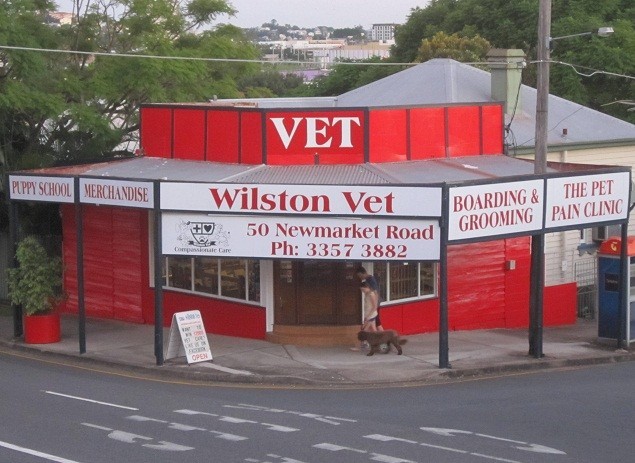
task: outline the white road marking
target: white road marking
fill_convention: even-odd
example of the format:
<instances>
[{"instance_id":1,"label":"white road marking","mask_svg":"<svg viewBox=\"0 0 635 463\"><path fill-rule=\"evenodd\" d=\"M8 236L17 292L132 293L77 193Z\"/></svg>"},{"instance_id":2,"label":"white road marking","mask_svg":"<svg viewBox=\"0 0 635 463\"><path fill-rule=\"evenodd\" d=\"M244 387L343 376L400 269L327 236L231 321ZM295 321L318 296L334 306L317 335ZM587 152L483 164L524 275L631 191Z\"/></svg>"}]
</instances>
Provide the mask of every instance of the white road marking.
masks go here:
<instances>
[{"instance_id":1,"label":"white road marking","mask_svg":"<svg viewBox=\"0 0 635 463\"><path fill-rule=\"evenodd\" d=\"M274 431L283 432L291 432L300 431L299 429L278 425L266 423L260 423L264 426L268 428L267 429Z\"/></svg>"},{"instance_id":2,"label":"white road marking","mask_svg":"<svg viewBox=\"0 0 635 463\"><path fill-rule=\"evenodd\" d=\"M135 434L119 430L114 430L110 428L90 423L80 423L83 425L89 427L106 431L109 431L108 437L114 440L126 443L140 443L140 441L153 441L154 439L150 437ZM195 447L190 447L165 441L159 441L158 444L145 443L140 445L148 448L165 451L182 451L193 450Z\"/></svg>"},{"instance_id":3,"label":"white road marking","mask_svg":"<svg viewBox=\"0 0 635 463\"><path fill-rule=\"evenodd\" d=\"M562 455L566 455L566 452L546 446L538 444L533 444L522 441L514 440L495 436L467 431L453 429L420 427L421 430L447 437L456 437L455 434L472 434L475 436L494 440L516 444L521 444L518 446L511 446L514 448L520 450L539 453ZM512 460L507 460L503 459L500 461L514 461ZM480 457L484 455L476 455Z\"/></svg>"},{"instance_id":4,"label":"white road marking","mask_svg":"<svg viewBox=\"0 0 635 463\"><path fill-rule=\"evenodd\" d=\"M404 442L413 444L417 444L417 441L408 440L406 439L388 436L383 435L379 434L373 434L364 436L366 438L376 440L383 442L393 441Z\"/></svg>"},{"instance_id":5,"label":"white road marking","mask_svg":"<svg viewBox=\"0 0 635 463\"><path fill-rule=\"evenodd\" d=\"M425 443L420 443L419 445L431 448L442 450L449 451L457 453L466 454L470 452L466 451L460 449L431 444Z\"/></svg>"},{"instance_id":6,"label":"white road marking","mask_svg":"<svg viewBox=\"0 0 635 463\"><path fill-rule=\"evenodd\" d=\"M484 434L476 433L473 435L490 439L519 444L526 444L525 442L521 441L514 440L498 437Z\"/></svg>"},{"instance_id":7,"label":"white road marking","mask_svg":"<svg viewBox=\"0 0 635 463\"><path fill-rule=\"evenodd\" d=\"M202 363L197 366L200 366L215 369L221 371L232 374L247 376L249 376L253 375L253 373L245 370L239 370L221 366L211 363Z\"/></svg>"},{"instance_id":8,"label":"white road marking","mask_svg":"<svg viewBox=\"0 0 635 463\"><path fill-rule=\"evenodd\" d=\"M470 455L471 455L484 458L491 460L498 461L506 463L523 463L516 460L513 460L487 455L475 453L470 453Z\"/></svg>"},{"instance_id":9,"label":"white road marking","mask_svg":"<svg viewBox=\"0 0 635 463\"><path fill-rule=\"evenodd\" d=\"M111 403L99 401L91 399L75 396L54 392L52 391L44 390L45 393L58 396L87 402L119 408L136 411L140 410L137 408L125 406Z\"/></svg>"},{"instance_id":10,"label":"white road marking","mask_svg":"<svg viewBox=\"0 0 635 463\"><path fill-rule=\"evenodd\" d=\"M247 437L217 431L210 430L209 432L217 435L214 437L230 441L241 441L250 439Z\"/></svg>"},{"instance_id":11,"label":"white road marking","mask_svg":"<svg viewBox=\"0 0 635 463\"><path fill-rule=\"evenodd\" d=\"M216 417L220 416L217 414L210 413L192 410L186 409L182 409L180 410L174 410L174 413L178 413L188 415L202 415Z\"/></svg>"},{"instance_id":12,"label":"white road marking","mask_svg":"<svg viewBox=\"0 0 635 463\"><path fill-rule=\"evenodd\" d=\"M169 428L182 431L195 431L193 430L207 431L206 429L185 424L166 421L148 417L137 415L132 415L127 417L127 419L140 422L146 422L150 421L164 424L168 424Z\"/></svg>"},{"instance_id":13,"label":"white road marking","mask_svg":"<svg viewBox=\"0 0 635 463\"><path fill-rule=\"evenodd\" d=\"M453 429L442 428L424 427L419 428L424 431L433 433L441 436L450 437L454 437L454 434L474 434L470 431L466 431Z\"/></svg>"},{"instance_id":14,"label":"white road marking","mask_svg":"<svg viewBox=\"0 0 635 463\"><path fill-rule=\"evenodd\" d=\"M566 453L560 450L541 445L537 444L527 444L527 447L523 447L517 446L516 449L528 451L532 452L541 453L554 454L565 455Z\"/></svg>"},{"instance_id":15,"label":"white road marking","mask_svg":"<svg viewBox=\"0 0 635 463\"><path fill-rule=\"evenodd\" d=\"M416 463L416 462L399 458L381 454L372 453L370 459L376 461L378 461L384 463Z\"/></svg>"},{"instance_id":16,"label":"white road marking","mask_svg":"<svg viewBox=\"0 0 635 463\"><path fill-rule=\"evenodd\" d=\"M301 461L285 457L282 457L278 455L272 454L268 454L267 456L272 458L276 458L280 459L283 463L306 463Z\"/></svg>"},{"instance_id":17,"label":"white road marking","mask_svg":"<svg viewBox=\"0 0 635 463\"><path fill-rule=\"evenodd\" d=\"M53 455L24 447L18 446L4 441L0 441L0 446L8 449L34 456L51 461L59 463L80 463L76 461L64 458Z\"/></svg>"},{"instance_id":18,"label":"white road marking","mask_svg":"<svg viewBox=\"0 0 635 463\"><path fill-rule=\"evenodd\" d=\"M319 444L316 444L312 446L315 448L332 451L340 451L344 450L365 454L369 452L363 450L346 447L335 444L327 443L323 443Z\"/></svg>"},{"instance_id":19,"label":"white road marking","mask_svg":"<svg viewBox=\"0 0 635 463\"><path fill-rule=\"evenodd\" d=\"M144 444L141 446L157 450L166 451L186 451L193 450L194 448L164 441L159 441L159 444Z\"/></svg>"},{"instance_id":20,"label":"white road marking","mask_svg":"<svg viewBox=\"0 0 635 463\"><path fill-rule=\"evenodd\" d=\"M287 410L267 407L249 404L240 404L236 405L225 405L222 407L229 408L244 409L246 410L268 412L273 413L287 413L306 418L314 419L314 420L334 425L340 425L340 421L350 422L355 423L357 420L338 417L330 416L324 416L317 414L305 412Z\"/></svg>"},{"instance_id":21,"label":"white road marking","mask_svg":"<svg viewBox=\"0 0 635 463\"><path fill-rule=\"evenodd\" d=\"M243 419L234 417L227 416L223 416L218 419L221 421L237 424L250 423L254 424L259 422L256 421Z\"/></svg>"}]
</instances>

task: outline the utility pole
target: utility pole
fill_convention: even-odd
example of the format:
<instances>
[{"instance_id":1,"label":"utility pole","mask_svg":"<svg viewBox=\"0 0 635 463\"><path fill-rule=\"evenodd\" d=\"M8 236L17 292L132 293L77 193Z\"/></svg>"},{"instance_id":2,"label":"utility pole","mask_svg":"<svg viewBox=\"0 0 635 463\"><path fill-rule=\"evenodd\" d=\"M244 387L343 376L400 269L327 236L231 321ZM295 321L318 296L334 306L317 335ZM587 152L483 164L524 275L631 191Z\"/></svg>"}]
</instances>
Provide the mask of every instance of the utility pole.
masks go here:
<instances>
[{"instance_id":1,"label":"utility pole","mask_svg":"<svg viewBox=\"0 0 635 463\"><path fill-rule=\"evenodd\" d=\"M537 54L537 89L536 112L534 173L539 176L545 174L547 169L547 153L549 78L551 7L551 0L540 0L539 5ZM531 247L530 305L529 330L529 355L538 358L543 357L543 320L545 248L544 234L542 230L532 236Z\"/></svg>"}]
</instances>

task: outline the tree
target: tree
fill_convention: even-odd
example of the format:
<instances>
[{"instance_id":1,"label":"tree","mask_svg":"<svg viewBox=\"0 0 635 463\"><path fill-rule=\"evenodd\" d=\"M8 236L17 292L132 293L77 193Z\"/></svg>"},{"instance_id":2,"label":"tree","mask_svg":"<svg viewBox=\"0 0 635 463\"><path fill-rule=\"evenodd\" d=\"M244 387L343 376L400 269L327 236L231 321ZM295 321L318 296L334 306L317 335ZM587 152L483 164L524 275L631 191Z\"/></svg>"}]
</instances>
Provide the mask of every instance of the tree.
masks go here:
<instances>
[{"instance_id":1,"label":"tree","mask_svg":"<svg viewBox=\"0 0 635 463\"><path fill-rule=\"evenodd\" d=\"M253 65L239 62L187 61L183 60L121 57L121 54L202 58L252 59L258 56L256 48L246 41L240 29L226 24L200 33L200 27L208 25L221 14L234 14L233 8L225 0L76 0L73 24L57 27L47 25L46 18L55 6L48 0L15 0L0 3L0 44L36 48L77 51L82 53L69 54L0 49L0 156L4 156L3 169L38 167L63 162L81 162L110 158L118 154L129 154L136 141L139 105L148 102L205 101L213 97L240 97L235 79L258 69Z\"/></svg>"},{"instance_id":2,"label":"tree","mask_svg":"<svg viewBox=\"0 0 635 463\"><path fill-rule=\"evenodd\" d=\"M419 48L416 61L423 62L435 58L449 58L463 62L480 62L485 60L487 53L491 47L488 41L477 35L472 38L464 37L457 33L449 35L443 32L439 32L431 38L423 40Z\"/></svg>"},{"instance_id":3,"label":"tree","mask_svg":"<svg viewBox=\"0 0 635 463\"><path fill-rule=\"evenodd\" d=\"M307 96L336 96L388 76L404 69L401 65L389 65L390 62L377 57L373 57L368 59L359 61L345 60L335 65L328 75L316 78L310 87ZM364 62L371 65L364 66ZM376 65L381 63L384 65Z\"/></svg>"}]
</instances>

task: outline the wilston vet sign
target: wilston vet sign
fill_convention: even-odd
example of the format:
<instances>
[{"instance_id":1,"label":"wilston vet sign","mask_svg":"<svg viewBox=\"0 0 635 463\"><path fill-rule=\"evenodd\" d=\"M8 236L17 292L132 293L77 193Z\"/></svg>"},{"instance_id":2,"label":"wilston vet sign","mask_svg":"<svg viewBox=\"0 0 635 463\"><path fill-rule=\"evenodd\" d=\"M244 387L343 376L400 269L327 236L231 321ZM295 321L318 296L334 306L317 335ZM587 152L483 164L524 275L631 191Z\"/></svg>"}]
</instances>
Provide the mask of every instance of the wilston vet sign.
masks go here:
<instances>
[{"instance_id":1,"label":"wilston vet sign","mask_svg":"<svg viewBox=\"0 0 635 463\"><path fill-rule=\"evenodd\" d=\"M438 260L440 245L438 218L441 214L441 187L319 185L163 183L161 187L161 208L176 211L162 214L162 233L163 253L167 255L215 255L219 257L380 260ZM181 211L197 211L188 214Z\"/></svg>"}]
</instances>

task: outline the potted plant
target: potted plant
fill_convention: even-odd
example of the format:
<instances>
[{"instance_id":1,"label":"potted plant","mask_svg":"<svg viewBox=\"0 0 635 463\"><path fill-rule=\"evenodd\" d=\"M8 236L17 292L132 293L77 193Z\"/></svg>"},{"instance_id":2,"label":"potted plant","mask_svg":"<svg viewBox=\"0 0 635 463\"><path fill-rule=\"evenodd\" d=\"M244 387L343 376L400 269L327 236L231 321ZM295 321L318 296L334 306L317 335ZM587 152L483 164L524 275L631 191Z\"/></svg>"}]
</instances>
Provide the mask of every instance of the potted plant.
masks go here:
<instances>
[{"instance_id":1,"label":"potted plant","mask_svg":"<svg viewBox=\"0 0 635 463\"><path fill-rule=\"evenodd\" d=\"M24 323L24 340L28 343L48 343L57 342L61 339L60 318L57 306L63 299L62 282L62 263L59 257L51 258L35 236L29 236L21 240L16 251L17 268L10 269L8 277L10 299L13 304L22 305L25 314Z\"/></svg>"}]
</instances>

